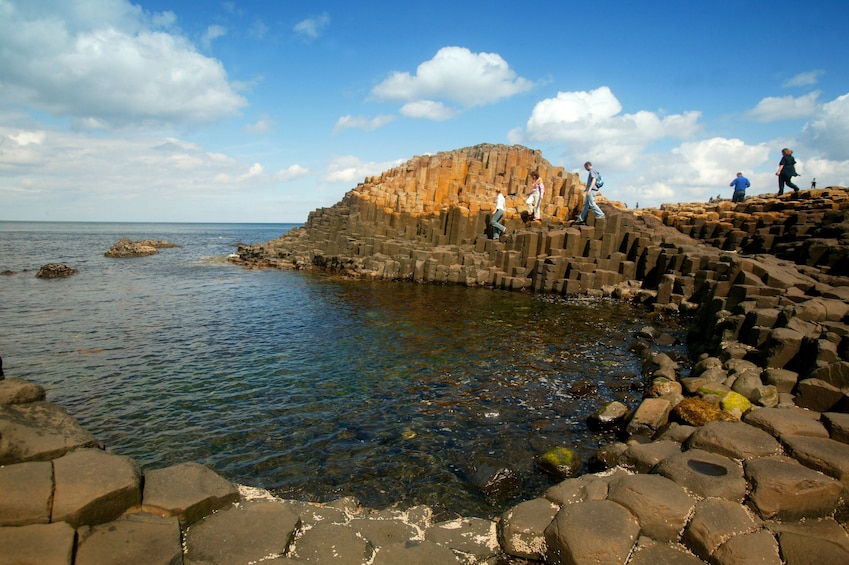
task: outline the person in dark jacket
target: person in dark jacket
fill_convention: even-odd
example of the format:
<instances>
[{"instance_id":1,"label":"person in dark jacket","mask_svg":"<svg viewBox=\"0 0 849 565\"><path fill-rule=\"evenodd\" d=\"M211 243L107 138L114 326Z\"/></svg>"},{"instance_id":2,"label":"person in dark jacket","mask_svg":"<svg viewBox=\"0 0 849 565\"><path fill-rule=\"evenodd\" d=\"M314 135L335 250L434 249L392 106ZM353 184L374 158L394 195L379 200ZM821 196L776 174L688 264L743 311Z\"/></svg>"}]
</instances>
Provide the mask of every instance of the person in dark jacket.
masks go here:
<instances>
[{"instance_id":1,"label":"person in dark jacket","mask_svg":"<svg viewBox=\"0 0 849 565\"><path fill-rule=\"evenodd\" d=\"M785 147L782 151L782 157L777 172L775 173L778 178L778 183L779 189L777 195L779 196L783 194L785 185L793 189L795 193L799 193L799 187L792 182L792 178L798 175L795 169L796 162L792 150Z\"/></svg>"}]
</instances>

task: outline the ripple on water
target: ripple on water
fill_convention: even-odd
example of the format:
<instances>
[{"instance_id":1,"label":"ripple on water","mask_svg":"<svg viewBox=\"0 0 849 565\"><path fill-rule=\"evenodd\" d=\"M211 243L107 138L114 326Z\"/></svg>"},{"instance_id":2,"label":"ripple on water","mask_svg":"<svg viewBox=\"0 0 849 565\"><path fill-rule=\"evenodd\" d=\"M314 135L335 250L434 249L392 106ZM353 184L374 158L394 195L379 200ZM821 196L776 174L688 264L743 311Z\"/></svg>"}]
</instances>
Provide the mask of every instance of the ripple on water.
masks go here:
<instances>
[{"instance_id":1,"label":"ripple on water","mask_svg":"<svg viewBox=\"0 0 849 565\"><path fill-rule=\"evenodd\" d=\"M0 282L0 317L0 348L9 373L44 384L50 399L63 405L105 444L150 469L190 460L207 464L232 481L269 489L283 496L322 500L352 494L369 506L428 504L440 512L487 516L499 513L513 501L537 496L551 481L534 467L534 457L553 445L575 445L585 460L607 436L589 431L583 421L603 402L617 399L636 404L641 392L640 359L627 349L636 330L646 325L637 309L613 302L576 301L464 287L339 281L290 272L249 271L200 259L212 246L188 228L179 228L184 247L139 260L106 260L100 256L117 238L97 233L71 255L84 259L85 269L67 280L44 282L19 273ZM513 500L489 500L470 485L470 466L479 457L507 462L521 475L522 489ZM592 393L579 393L575 387L578 382L593 383ZM167 233L149 233L145 237L173 240ZM235 235L224 241L249 240Z\"/></svg>"}]
</instances>

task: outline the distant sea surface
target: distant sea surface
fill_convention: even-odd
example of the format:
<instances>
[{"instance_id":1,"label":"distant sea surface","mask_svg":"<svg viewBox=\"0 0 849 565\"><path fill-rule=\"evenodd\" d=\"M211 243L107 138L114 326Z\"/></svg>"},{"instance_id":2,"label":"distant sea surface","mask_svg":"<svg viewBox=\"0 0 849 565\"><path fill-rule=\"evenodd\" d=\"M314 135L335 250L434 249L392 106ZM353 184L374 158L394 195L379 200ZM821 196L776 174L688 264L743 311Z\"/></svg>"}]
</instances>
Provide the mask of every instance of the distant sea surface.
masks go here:
<instances>
[{"instance_id":1,"label":"distant sea surface","mask_svg":"<svg viewBox=\"0 0 849 565\"><path fill-rule=\"evenodd\" d=\"M205 464L233 482L265 488L284 498L324 501L350 495L372 508L429 504L439 515L494 516L518 501L538 496L555 482L535 468L534 458L548 448L560 445L576 448L585 461L610 435L589 431L584 419L604 403L615 399L634 405L641 397L640 359L628 349L637 330L648 324L645 311L614 301L569 300L525 292L407 283L351 281L293 271L247 270L224 261L236 243L268 242L296 226L289 224L192 224L0 222L0 270L16 273L0 277L0 349L7 377L21 377L45 386L49 401L60 404L111 451L135 458L145 470L191 461ZM490 499L474 483L475 464L492 460L511 466L522 480L521 490ZM103 254L122 237L164 240L181 246L144 258L108 259ZM39 266L61 262L80 271L67 279L36 279ZM684 330L670 322L666 330L683 340Z\"/></svg>"}]
</instances>

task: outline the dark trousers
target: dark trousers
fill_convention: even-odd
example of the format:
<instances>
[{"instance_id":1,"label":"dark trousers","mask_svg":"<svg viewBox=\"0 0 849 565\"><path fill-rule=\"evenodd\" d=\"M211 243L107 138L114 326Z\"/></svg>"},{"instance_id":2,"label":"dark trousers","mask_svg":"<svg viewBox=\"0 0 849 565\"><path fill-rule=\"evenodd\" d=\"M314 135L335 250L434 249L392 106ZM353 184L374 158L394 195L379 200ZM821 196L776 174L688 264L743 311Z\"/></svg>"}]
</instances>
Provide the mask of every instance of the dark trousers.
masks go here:
<instances>
[{"instance_id":1,"label":"dark trousers","mask_svg":"<svg viewBox=\"0 0 849 565\"><path fill-rule=\"evenodd\" d=\"M799 187L792 182L792 176L780 174L778 180L779 189L778 191L778 195L782 195L784 192L784 186L786 185L794 190L794 192L798 192L800 190Z\"/></svg>"}]
</instances>

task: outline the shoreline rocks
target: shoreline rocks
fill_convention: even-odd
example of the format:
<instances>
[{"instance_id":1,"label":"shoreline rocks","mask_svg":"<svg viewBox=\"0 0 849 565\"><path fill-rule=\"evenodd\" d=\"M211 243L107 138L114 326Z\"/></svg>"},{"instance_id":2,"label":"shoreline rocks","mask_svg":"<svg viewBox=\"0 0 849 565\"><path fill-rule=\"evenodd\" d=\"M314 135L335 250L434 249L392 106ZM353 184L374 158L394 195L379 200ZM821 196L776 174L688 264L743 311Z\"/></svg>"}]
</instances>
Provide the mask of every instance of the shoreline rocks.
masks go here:
<instances>
[{"instance_id":1,"label":"shoreline rocks","mask_svg":"<svg viewBox=\"0 0 849 565\"><path fill-rule=\"evenodd\" d=\"M163 248L173 248L181 246L172 243L156 240L145 240L134 242L127 238L122 238L112 246L109 250L104 253L105 257L117 258L140 257L158 254L158 249Z\"/></svg>"}]
</instances>

